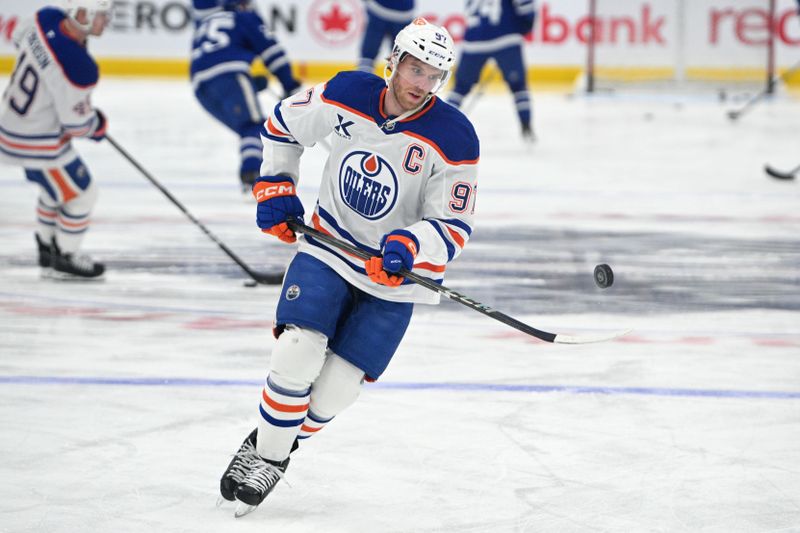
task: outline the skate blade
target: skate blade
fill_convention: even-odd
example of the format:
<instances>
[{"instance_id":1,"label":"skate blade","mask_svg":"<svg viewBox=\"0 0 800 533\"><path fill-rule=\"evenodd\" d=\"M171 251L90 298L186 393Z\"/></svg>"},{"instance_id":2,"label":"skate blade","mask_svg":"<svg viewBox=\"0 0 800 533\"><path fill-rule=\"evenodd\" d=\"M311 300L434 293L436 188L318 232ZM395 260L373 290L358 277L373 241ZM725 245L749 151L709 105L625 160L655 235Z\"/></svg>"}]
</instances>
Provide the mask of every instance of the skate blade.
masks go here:
<instances>
[{"instance_id":1,"label":"skate blade","mask_svg":"<svg viewBox=\"0 0 800 533\"><path fill-rule=\"evenodd\" d=\"M240 518L252 512L257 509L257 506L250 505L243 502L238 502L236 509L234 513L235 518Z\"/></svg>"},{"instance_id":2,"label":"skate blade","mask_svg":"<svg viewBox=\"0 0 800 533\"><path fill-rule=\"evenodd\" d=\"M223 497L222 496L218 496L215 506L218 508L222 506L230 500L227 500Z\"/></svg>"},{"instance_id":3,"label":"skate blade","mask_svg":"<svg viewBox=\"0 0 800 533\"><path fill-rule=\"evenodd\" d=\"M47 279L60 282L92 283L101 282L105 281L105 273L94 277L86 277L52 270Z\"/></svg>"}]
</instances>

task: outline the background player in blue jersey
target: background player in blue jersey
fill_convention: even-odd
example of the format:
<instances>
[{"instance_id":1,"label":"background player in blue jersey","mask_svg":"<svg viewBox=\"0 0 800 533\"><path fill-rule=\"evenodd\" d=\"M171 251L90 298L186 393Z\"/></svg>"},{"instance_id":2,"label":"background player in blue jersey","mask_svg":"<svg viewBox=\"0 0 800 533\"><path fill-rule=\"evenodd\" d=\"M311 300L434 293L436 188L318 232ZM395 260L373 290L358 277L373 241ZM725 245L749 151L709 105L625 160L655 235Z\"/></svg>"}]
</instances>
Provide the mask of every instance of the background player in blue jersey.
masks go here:
<instances>
[{"instance_id":1,"label":"background player in blue jersey","mask_svg":"<svg viewBox=\"0 0 800 533\"><path fill-rule=\"evenodd\" d=\"M265 155L260 177L253 189L257 202L257 224L263 231L291 243L297 239L286 220L304 218L304 208L295 193L303 150L330 135L331 144L311 222L318 230L355 245L372 257L366 261L347 255L305 234L285 276L276 315L276 340L260 402L257 428L246 439L222 476L220 487L222 498L240 501L236 516L251 511L269 494L283 476L296 443L315 434L357 399L363 382L380 378L404 336L415 303L438 304L439 295L398 275L402 268L440 282L449 263L458 256L471 235L479 154L478 140L471 122L459 111L434 95L447 82L454 59L453 41L447 31L418 17L397 35L384 79L366 72L343 72L326 82L278 103L262 131Z\"/></svg>"},{"instance_id":2,"label":"background player in blue jersey","mask_svg":"<svg viewBox=\"0 0 800 533\"><path fill-rule=\"evenodd\" d=\"M299 89L300 83L294 78L289 61L282 47L266 29L262 18L252 9L250 0L193 0L195 23L190 69L193 88L198 101L209 113L240 137L240 179L243 190L249 192L258 174L261 161L261 145L259 130L264 118L256 93L267 87L267 78L262 76L252 77L250 71L251 63L258 57L270 72L279 79L285 95L291 95Z\"/></svg>"},{"instance_id":3,"label":"background player in blue jersey","mask_svg":"<svg viewBox=\"0 0 800 533\"><path fill-rule=\"evenodd\" d=\"M373 72L375 60L385 39L391 44L398 33L412 21L415 7L414 0L365 0L365 5L367 20L361 44L358 70L365 72Z\"/></svg>"},{"instance_id":4,"label":"background player in blue jersey","mask_svg":"<svg viewBox=\"0 0 800 533\"><path fill-rule=\"evenodd\" d=\"M494 59L513 95L516 109L524 139L532 142L535 138L532 126L532 106L527 84L527 75L522 48L524 41L523 36L532 30L535 19L535 0L466 0L467 27L462 45L459 66L455 76L455 85L447 100L455 106L460 106L464 98L472 89L479 79L481 71L489 59Z\"/></svg>"},{"instance_id":5,"label":"background player in blue jersey","mask_svg":"<svg viewBox=\"0 0 800 533\"><path fill-rule=\"evenodd\" d=\"M36 208L38 257L43 276L61 279L99 279L106 269L103 265L78 252L90 224L90 216L97 199L97 186L84 163L73 147L72 139L81 137L99 141L105 137L106 117L91 105L91 94L99 78L98 66L85 48L88 36L101 36L108 21L111 0L63 0L63 9L46 7L37 11L32 20L23 22L15 31L13 39L18 52L14 71L0 103L0 159L24 168L27 179L37 184L40 192Z\"/></svg>"}]
</instances>

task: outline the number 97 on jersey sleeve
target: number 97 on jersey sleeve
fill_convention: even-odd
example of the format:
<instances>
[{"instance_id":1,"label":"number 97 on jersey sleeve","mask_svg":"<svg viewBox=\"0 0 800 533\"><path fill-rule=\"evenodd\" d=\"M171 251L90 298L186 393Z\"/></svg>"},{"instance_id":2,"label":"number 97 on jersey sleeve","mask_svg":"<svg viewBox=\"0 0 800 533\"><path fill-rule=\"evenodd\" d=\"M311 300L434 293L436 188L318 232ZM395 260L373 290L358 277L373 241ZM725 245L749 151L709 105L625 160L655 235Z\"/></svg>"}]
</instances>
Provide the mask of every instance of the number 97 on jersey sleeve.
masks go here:
<instances>
[{"instance_id":1,"label":"number 97 on jersey sleeve","mask_svg":"<svg viewBox=\"0 0 800 533\"><path fill-rule=\"evenodd\" d=\"M451 191L450 200L448 206L453 213L464 214L469 208L469 213L474 215L475 205L475 196L477 193L477 184L473 185L467 182L460 181L453 184Z\"/></svg>"}]
</instances>

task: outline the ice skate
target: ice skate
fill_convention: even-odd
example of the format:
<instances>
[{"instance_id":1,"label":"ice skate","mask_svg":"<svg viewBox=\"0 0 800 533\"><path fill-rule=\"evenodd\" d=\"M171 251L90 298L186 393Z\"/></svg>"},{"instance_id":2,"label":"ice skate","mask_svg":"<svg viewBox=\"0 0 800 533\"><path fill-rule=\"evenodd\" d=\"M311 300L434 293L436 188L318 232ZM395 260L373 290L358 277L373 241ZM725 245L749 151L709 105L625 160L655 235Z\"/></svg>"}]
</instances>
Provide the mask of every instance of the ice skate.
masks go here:
<instances>
[{"instance_id":1,"label":"ice skate","mask_svg":"<svg viewBox=\"0 0 800 533\"><path fill-rule=\"evenodd\" d=\"M37 243L38 253L38 264L41 270L41 277L47 278L52 276L52 257L53 253L50 245L46 244L40 237L38 233L35 233L35 239Z\"/></svg>"},{"instance_id":2,"label":"ice skate","mask_svg":"<svg viewBox=\"0 0 800 533\"><path fill-rule=\"evenodd\" d=\"M530 124L526 124L522 126L522 133L521 131L523 141L527 144L533 144L538 140Z\"/></svg>"},{"instance_id":3,"label":"ice skate","mask_svg":"<svg viewBox=\"0 0 800 533\"><path fill-rule=\"evenodd\" d=\"M61 280L93 281L102 279L105 269L104 264L94 261L86 255L70 253L62 254L55 240L53 240L51 251L52 277Z\"/></svg>"},{"instance_id":4,"label":"ice skate","mask_svg":"<svg viewBox=\"0 0 800 533\"><path fill-rule=\"evenodd\" d=\"M239 449L234 455L223 475L220 481L220 491L221 497L228 501L235 501L234 491L239 484L243 482L248 472L252 469L260 465L261 461L257 454L255 446L256 445L257 429L254 429L243 442ZM218 506L222 503L221 499L218 503Z\"/></svg>"},{"instance_id":5,"label":"ice skate","mask_svg":"<svg viewBox=\"0 0 800 533\"><path fill-rule=\"evenodd\" d=\"M281 462L269 461L262 458L256 454L257 465L249 471L244 479L235 489L235 497L238 501L237 507L235 511L235 517L241 517L255 510L260 503L270 494L277 484L283 478L290 459L288 458Z\"/></svg>"}]
</instances>

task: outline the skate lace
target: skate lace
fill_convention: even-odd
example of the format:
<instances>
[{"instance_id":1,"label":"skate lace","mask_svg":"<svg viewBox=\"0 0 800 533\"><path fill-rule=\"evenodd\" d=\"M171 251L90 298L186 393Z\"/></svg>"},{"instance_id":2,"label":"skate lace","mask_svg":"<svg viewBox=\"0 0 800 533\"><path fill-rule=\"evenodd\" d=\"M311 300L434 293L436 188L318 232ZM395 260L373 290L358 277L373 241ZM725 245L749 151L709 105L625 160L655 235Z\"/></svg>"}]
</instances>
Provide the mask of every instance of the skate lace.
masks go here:
<instances>
[{"instance_id":1,"label":"skate lace","mask_svg":"<svg viewBox=\"0 0 800 533\"><path fill-rule=\"evenodd\" d=\"M68 257L70 263L77 269L88 272L93 272L95 264L94 263L90 256L83 254L78 255L74 254L70 254Z\"/></svg>"},{"instance_id":2,"label":"skate lace","mask_svg":"<svg viewBox=\"0 0 800 533\"><path fill-rule=\"evenodd\" d=\"M228 475L241 482L251 470L260 466L264 462L258 455L253 444L248 441L242 446L238 452L234 455L237 459L229 470Z\"/></svg>"},{"instance_id":3,"label":"skate lace","mask_svg":"<svg viewBox=\"0 0 800 533\"><path fill-rule=\"evenodd\" d=\"M267 492L281 480L286 480L283 471L279 468L260 459L261 464L249 473L243 483L258 490L261 493Z\"/></svg>"}]
</instances>

